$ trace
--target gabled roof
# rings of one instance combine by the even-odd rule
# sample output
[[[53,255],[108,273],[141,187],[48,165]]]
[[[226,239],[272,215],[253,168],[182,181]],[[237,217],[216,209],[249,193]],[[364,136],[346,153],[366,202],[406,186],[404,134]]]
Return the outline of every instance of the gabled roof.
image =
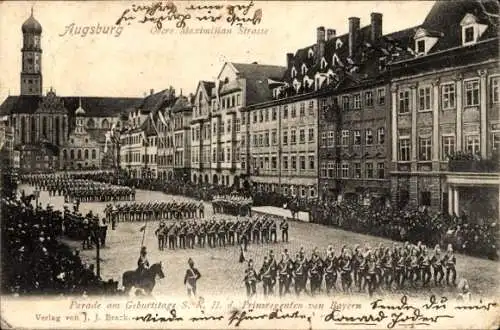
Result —
[[[188,97],[182,95],[178,97],[172,107],[172,113],[175,113],[184,111],[188,110],[192,110],[192,105]]]
[[[282,77],[286,68],[282,66],[270,65],[264,65],[256,63],[249,64],[241,63],[235,63],[231,62],[231,63],[238,73],[241,78],[252,79],[265,79],[267,78],[278,79]]]
[[[212,89],[215,88],[215,83],[211,81],[200,81],[200,82],[205,90],[208,96],[209,94],[209,97],[212,93]]]
[[[118,115],[124,110],[129,108],[138,106],[142,102],[140,98],[105,97],[104,97],[60,97],[70,116],[73,116],[76,110],[79,106],[79,101],[81,98],[81,104],[85,112],[85,117],[113,117]],[[20,96],[9,96],[0,106],[0,114],[4,115],[8,114],[17,113],[33,114],[39,107],[39,103],[45,98],[41,96],[34,96],[22,95]]]
[[[169,105],[175,97],[172,91],[168,89],[166,89],[159,92],[146,96],[142,101],[139,107],[141,113],[146,114],[157,111]]]

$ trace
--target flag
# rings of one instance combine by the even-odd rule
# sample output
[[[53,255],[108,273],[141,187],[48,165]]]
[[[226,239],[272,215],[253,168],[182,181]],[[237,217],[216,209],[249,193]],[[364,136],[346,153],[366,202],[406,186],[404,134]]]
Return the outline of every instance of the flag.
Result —
[[[146,225],[142,226],[139,230],[140,232],[144,232],[146,228]]]
[[[159,111],[158,114],[160,120],[166,128],[167,124],[167,123],[161,111]]]
[[[150,112],[150,116],[149,114],[150,120],[152,125],[155,130],[156,134],[159,135],[159,132],[153,117],[153,112]]]

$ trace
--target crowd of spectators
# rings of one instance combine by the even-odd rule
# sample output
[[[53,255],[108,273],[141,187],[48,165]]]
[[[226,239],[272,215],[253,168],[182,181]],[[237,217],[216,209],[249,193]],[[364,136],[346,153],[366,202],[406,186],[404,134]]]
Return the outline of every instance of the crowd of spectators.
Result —
[[[80,258],[78,250],[73,250],[61,241],[59,237],[62,233],[60,212],[55,210],[50,206],[43,208],[39,205],[35,207],[16,198],[3,197],[1,201],[2,235],[1,271],[2,279],[2,293],[18,295],[68,295],[119,294],[118,282],[111,280],[104,282],[95,274],[93,265],[84,263]]]
[[[498,229],[496,219],[488,219],[480,223],[473,222],[464,215],[460,216],[450,216],[446,214],[432,214],[424,208],[395,208],[384,206],[363,205],[353,201],[344,201],[340,203],[324,203],[318,202],[311,208],[311,218],[314,222],[355,232],[384,237],[399,241],[421,242],[429,246],[453,244],[454,250],[464,253],[496,260],[498,259],[497,243],[498,239]]]

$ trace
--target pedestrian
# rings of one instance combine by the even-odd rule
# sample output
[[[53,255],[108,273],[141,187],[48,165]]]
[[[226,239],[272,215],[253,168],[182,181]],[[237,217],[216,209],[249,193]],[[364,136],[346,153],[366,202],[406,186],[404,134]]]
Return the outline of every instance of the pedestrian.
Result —
[[[189,297],[196,297],[197,287],[197,282],[201,276],[201,275],[197,268],[195,268],[193,259],[189,257],[188,262],[188,266],[189,266],[186,272],[184,279],[184,285],[186,285],[187,293]]]

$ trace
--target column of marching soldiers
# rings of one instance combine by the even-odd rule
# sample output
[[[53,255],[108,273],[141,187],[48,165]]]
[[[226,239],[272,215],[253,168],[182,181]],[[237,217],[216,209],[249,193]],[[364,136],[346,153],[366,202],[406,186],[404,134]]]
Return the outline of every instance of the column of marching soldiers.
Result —
[[[275,286],[278,285],[278,295],[282,296],[293,293],[299,295],[304,293],[313,296],[322,292],[330,295],[342,292],[347,294],[352,293],[353,289],[359,292],[367,292],[370,296],[376,291],[384,292],[404,289],[405,285],[414,289],[444,286],[444,282],[449,286],[456,286],[456,259],[452,246],[448,245],[444,252],[438,244],[431,250],[421,243],[413,244],[406,242],[401,245],[395,243],[390,247],[379,246],[373,249],[367,246],[363,249],[357,244],[353,250],[344,245],[337,255],[332,245],[328,246],[324,255],[316,248],[312,251],[311,256],[307,258],[303,246],[292,258],[286,248],[282,253],[281,260],[277,261],[272,250],[265,256],[259,271],[254,270],[254,260],[249,260],[244,275],[244,280],[248,297],[257,294],[257,282],[262,282],[263,295],[275,295]]]

